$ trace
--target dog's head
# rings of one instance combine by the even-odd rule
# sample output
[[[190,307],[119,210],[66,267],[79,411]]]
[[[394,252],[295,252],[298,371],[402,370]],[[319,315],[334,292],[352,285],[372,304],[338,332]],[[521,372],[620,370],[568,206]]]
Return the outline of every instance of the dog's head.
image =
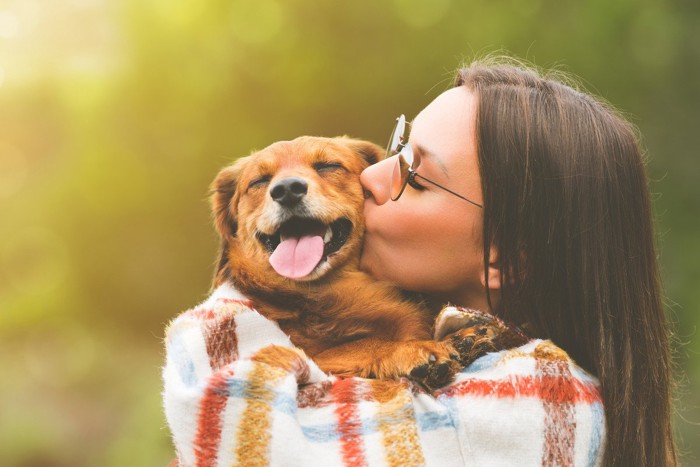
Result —
[[[219,173],[212,185],[212,206],[217,230],[221,238],[221,251],[214,280],[216,285],[232,275],[245,274],[247,278],[254,276],[257,283],[304,282],[316,281],[334,269],[358,258],[364,227],[362,212],[364,196],[359,180],[360,171],[380,158],[384,150],[372,143],[346,138],[300,137],[292,141],[279,142],[239,160]]]

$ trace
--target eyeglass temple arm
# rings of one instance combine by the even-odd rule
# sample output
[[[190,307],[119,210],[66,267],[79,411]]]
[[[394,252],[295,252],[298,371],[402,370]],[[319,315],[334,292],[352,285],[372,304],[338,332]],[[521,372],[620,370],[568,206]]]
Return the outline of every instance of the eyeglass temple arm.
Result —
[[[459,194],[428,179],[422,176],[412,169],[410,169],[413,176],[418,178],[446,191],[464,200],[480,208],[483,208],[483,206]]]

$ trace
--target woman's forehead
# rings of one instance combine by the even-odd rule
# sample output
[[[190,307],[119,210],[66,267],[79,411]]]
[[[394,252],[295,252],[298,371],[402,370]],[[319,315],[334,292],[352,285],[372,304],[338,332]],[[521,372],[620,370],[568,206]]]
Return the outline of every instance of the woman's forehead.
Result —
[[[421,111],[414,119],[411,123],[414,125],[426,118],[450,118],[461,121],[467,120],[473,116],[476,102],[476,98],[472,91],[465,87],[461,86],[450,89],[440,94]]]
[[[425,155],[440,165],[450,168],[454,160],[461,160],[470,155],[476,156],[475,133],[475,123],[476,101],[471,91],[464,87],[449,89],[440,95],[418,114],[412,122],[410,137],[411,143],[418,151],[420,156]]]

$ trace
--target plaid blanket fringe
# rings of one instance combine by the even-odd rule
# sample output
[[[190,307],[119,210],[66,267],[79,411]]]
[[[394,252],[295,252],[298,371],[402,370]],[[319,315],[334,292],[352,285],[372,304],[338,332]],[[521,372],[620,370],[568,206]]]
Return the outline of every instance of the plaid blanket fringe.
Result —
[[[279,327],[256,312],[249,301],[230,286],[222,286],[204,303],[176,317],[166,330],[166,364],[163,370],[165,411],[180,466],[276,465],[403,466],[434,465],[597,465],[601,462],[605,423],[598,383],[549,341],[533,340],[520,347],[483,356],[459,374],[454,383],[431,396],[419,391],[409,380],[390,381],[326,376],[301,350],[295,348]]]

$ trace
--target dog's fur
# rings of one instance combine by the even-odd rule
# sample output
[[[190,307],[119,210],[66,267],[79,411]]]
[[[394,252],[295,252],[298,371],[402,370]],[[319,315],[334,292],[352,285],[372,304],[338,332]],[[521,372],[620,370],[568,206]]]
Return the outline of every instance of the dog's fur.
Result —
[[[340,375],[385,378],[426,373],[426,365],[440,364],[440,371],[433,373],[432,385],[438,385],[452,377],[454,350],[449,343],[429,341],[433,316],[420,306],[403,299],[397,290],[387,284],[375,281],[358,268],[364,227],[363,214],[364,193],[359,181],[360,171],[380,158],[383,150],[372,143],[348,138],[301,137],[291,141],[279,142],[239,160],[219,173],[212,185],[212,203],[215,225],[222,240],[213,286],[229,281],[252,300],[256,309],[267,318],[275,320],[296,346],[300,347],[325,371]],[[288,230],[299,230],[300,219],[313,219],[327,226],[346,218],[344,228],[333,230],[334,238],[347,239],[338,250],[324,258],[309,275],[296,279],[289,279],[277,273],[268,262],[282,224]],[[307,190],[291,203],[273,199],[272,190],[291,176],[307,184]]]

